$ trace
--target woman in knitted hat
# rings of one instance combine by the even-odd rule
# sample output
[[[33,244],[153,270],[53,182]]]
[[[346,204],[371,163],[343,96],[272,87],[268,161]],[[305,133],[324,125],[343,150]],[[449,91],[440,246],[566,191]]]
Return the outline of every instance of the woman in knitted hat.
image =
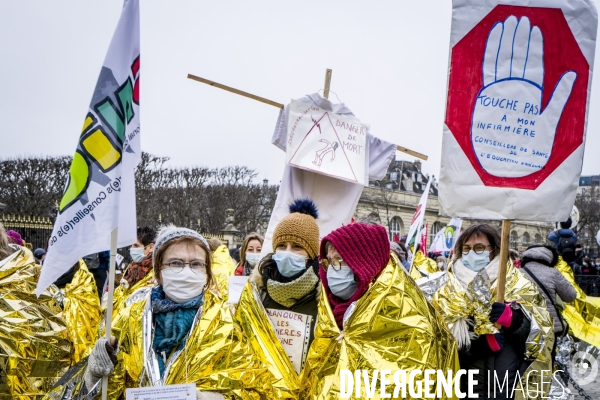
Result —
[[[390,258],[390,244],[385,228],[379,225],[368,225],[360,223],[355,223],[340,228],[333,231],[322,240],[320,256],[322,267],[319,272],[335,318],[339,328],[343,328],[344,315],[351,304],[361,298],[367,291],[371,283],[387,265]]]
[[[528,375],[529,371],[551,370],[550,353],[554,339],[551,319],[543,300],[534,284],[530,282],[509,262],[506,270],[505,303],[496,302],[501,238],[496,228],[486,224],[475,224],[466,229],[456,241],[453,263],[448,268],[446,283],[433,295],[432,303],[443,315],[445,321],[458,342],[461,368],[479,370],[474,379],[478,382],[474,387],[474,393],[485,399],[490,390],[495,390],[498,399],[513,399],[517,377]],[[547,385],[529,379],[524,385],[532,397],[541,389],[546,393]],[[499,377],[500,381],[509,382],[502,388],[495,383],[493,376]],[[467,381],[463,379],[460,387],[465,390]]]
[[[342,371],[360,369],[370,376],[384,368],[394,371],[400,370],[409,371],[433,369],[446,371],[459,369],[455,343],[449,331],[440,322],[440,317],[428,302],[423,293],[403,268],[397,256],[391,252],[387,230],[382,226],[353,223],[335,230],[323,238],[320,248],[321,267],[320,272],[323,294],[320,299],[318,325],[302,377],[300,398],[342,398],[339,382],[345,381]],[[357,387],[346,389],[357,398],[368,398],[365,387],[356,380]],[[392,383],[387,392],[392,393],[395,387]],[[412,397],[419,398],[431,397],[426,394]],[[388,381],[393,381],[391,374]]]
[[[319,229],[316,222],[318,211],[314,203],[307,199],[299,199],[290,205],[290,214],[283,218],[277,225],[273,233],[272,244],[275,253],[267,255],[253,271],[250,279],[256,284],[259,289],[263,306],[267,309],[292,311],[311,316],[313,325],[317,317],[318,287],[319,282],[318,269]],[[308,346],[312,342],[314,329],[312,325]]]
[[[109,398],[117,398],[123,395],[126,382],[141,382],[141,386],[150,386],[191,382],[196,382],[198,389],[198,399],[222,399],[235,388],[244,387],[242,391],[250,397],[255,396],[259,397],[262,389],[238,382],[243,371],[251,374],[253,367],[259,365],[252,357],[253,352],[239,331],[239,327],[232,320],[232,316],[224,317],[229,309],[222,301],[214,283],[211,255],[208,243],[202,235],[190,229],[169,226],[162,229],[157,236],[153,253],[153,270],[157,284],[145,297],[138,299],[129,299],[127,304],[113,320],[113,332],[118,340],[119,351],[116,353],[116,340],[109,344],[105,338],[98,340],[89,358],[85,379],[87,390],[93,390],[103,376],[109,376]],[[221,352],[230,356],[214,360],[215,352]],[[211,329],[218,330],[220,339],[215,338]]]
[[[255,350],[261,353],[260,358],[266,361],[265,368],[271,376],[272,399],[298,399],[299,378],[302,374],[309,347],[314,337],[320,288],[318,270],[319,227],[315,221],[318,215],[316,206],[309,200],[296,200],[290,206],[290,214],[281,219],[273,231],[272,246],[275,252],[265,256],[253,270],[250,279],[251,284],[245,286],[241,294],[236,312],[236,318],[243,330],[243,335],[248,338]]]

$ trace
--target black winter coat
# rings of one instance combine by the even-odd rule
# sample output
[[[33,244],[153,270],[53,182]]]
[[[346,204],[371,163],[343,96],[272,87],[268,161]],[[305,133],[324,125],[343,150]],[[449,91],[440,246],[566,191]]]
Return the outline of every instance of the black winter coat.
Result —
[[[518,370],[521,377],[532,362],[525,359],[526,342],[532,323],[524,316],[519,327],[503,328],[504,334],[504,346],[499,352],[492,352],[487,343],[486,337],[482,336],[472,341],[470,350],[459,351],[459,360],[461,369],[475,369],[480,371],[473,376],[478,383],[474,387],[473,392],[479,395],[478,400],[500,400],[515,399],[512,391]],[[467,376],[461,376],[461,391],[468,394],[468,383]],[[519,310],[513,310],[513,313],[523,313]],[[494,372],[498,380],[494,381]],[[518,382],[516,388],[522,388]],[[522,378],[523,386],[527,383]],[[494,385],[497,387],[494,395]],[[504,383],[506,377],[509,379]]]

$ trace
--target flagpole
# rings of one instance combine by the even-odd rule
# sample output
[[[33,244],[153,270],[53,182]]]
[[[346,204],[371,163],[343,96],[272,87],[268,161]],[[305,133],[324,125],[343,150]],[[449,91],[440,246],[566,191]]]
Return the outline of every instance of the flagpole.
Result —
[[[117,248],[118,228],[117,226],[111,233],[110,256],[109,279],[109,283],[107,299],[107,306],[105,327],[106,329],[106,341],[110,344],[113,307],[113,300],[115,277]],[[107,400],[108,390],[108,376],[104,376],[102,380],[102,400]]]
[[[499,265],[497,283],[497,296],[496,301],[504,304],[505,291],[506,273],[508,258],[511,220],[506,219],[502,221],[501,244],[500,246]]]

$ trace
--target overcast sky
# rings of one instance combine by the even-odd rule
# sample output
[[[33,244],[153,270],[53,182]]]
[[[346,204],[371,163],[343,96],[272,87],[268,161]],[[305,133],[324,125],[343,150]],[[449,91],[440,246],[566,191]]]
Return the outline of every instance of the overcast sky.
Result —
[[[325,68],[333,68],[332,90],[364,122],[370,124],[373,135],[428,155],[430,160],[422,164],[424,172],[439,176],[449,48],[451,0],[411,1],[241,1],[141,0],[141,137],[143,150],[157,155],[170,157],[172,165],[201,165],[209,167],[243,165],[256,169],[260,179],[267,177],[273,184],[279,182],[284,164],[284,153],[269,144],[279,109],[186,79],[190,73],[283,103],[323,88]],[[71,155],[74,151],[98,75],[122,7],[122,0],[56,0],[50,1],[0,0],[0,158],[28,155]],[[597,77],[593,83],[583,175],[600,173],[600,81]],[[411,156],[397,152],[398,159],[414,160]]]

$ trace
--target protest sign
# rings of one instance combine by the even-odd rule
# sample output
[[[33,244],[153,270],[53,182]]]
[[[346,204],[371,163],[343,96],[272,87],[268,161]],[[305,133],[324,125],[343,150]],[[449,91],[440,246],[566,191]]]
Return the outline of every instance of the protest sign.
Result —
[[[307,198],[312,200],[316,205],[319,211],[319,218],[316,220],[322,237],[345,224],[350,223],[363,190],[363,185],[351,182],[286,164],[267,229],[261,253],[261,258],[274,251],[272,247],[272,236],[275,228],[281,219],[289,214],[289,207],[296,199]],[[396,145],[385,141],[367,132],[368,147],[368,172],[370,180],[380,180],[384,178],[396,151]],[[334,103],[314,92],[299,99],[308,106],[312,105],[327,111],[332,114],[355,117],[351,110],[343,103]],[[272,139],[273,144],[287,153],[288,141],[288,129],[291,104],[287,104],[280,113],[277,121]]]
[[[357,119],[347,115],[336,114],[325,110],[315,105],[292,99],[289,110],[286,157],[286,162],[292,166],[367,186],[368,182],[368,169],[367,165],[368,147],[367,135],[368,131],[368,126]]]
[[[312,320],[312,316],[307,315],[291,311],[272,309],[266,309],[269,318],[274,328],[276,334],[284,348],[296,372],[300,374],[309,348],[310,328]]]
[[[139,4],[137,0],[125,0],[121,16],[105,58],[79,138],[66,185],[59,206],[58,213],[36,290],[38,296],[77,261],[85,255],[108,250],[114,244],[112,255],[116,255],[116,247],[127,247],[137,241],[134,170],[140,159],[139,80],[140,57],[139,20]],[[117,242],[111,244],[111,233],[119,226]]]
[[[185,384],[162,386],[158,386],[135,388],[126,389],[126,400],[195,400],[197,397],[196,388],[196,384],[192,383],[190,384]]]
[[[508,0],[499,3],[495,0],[454,0],[450,49],[449,74],[439,190],[440,203],[444,214],[481,219],[521,219],[547,221],[565,220],[571,211],[582,166],[597,28],[597,12],[590,0],[540,0],[535,3],[536,7],[523,6],[524,1]]]
[[[230,303],[237,304],[241,296],[243,289],[247,282],[249,278],[248,276],[229,276],[228,285],[228,302]]]

